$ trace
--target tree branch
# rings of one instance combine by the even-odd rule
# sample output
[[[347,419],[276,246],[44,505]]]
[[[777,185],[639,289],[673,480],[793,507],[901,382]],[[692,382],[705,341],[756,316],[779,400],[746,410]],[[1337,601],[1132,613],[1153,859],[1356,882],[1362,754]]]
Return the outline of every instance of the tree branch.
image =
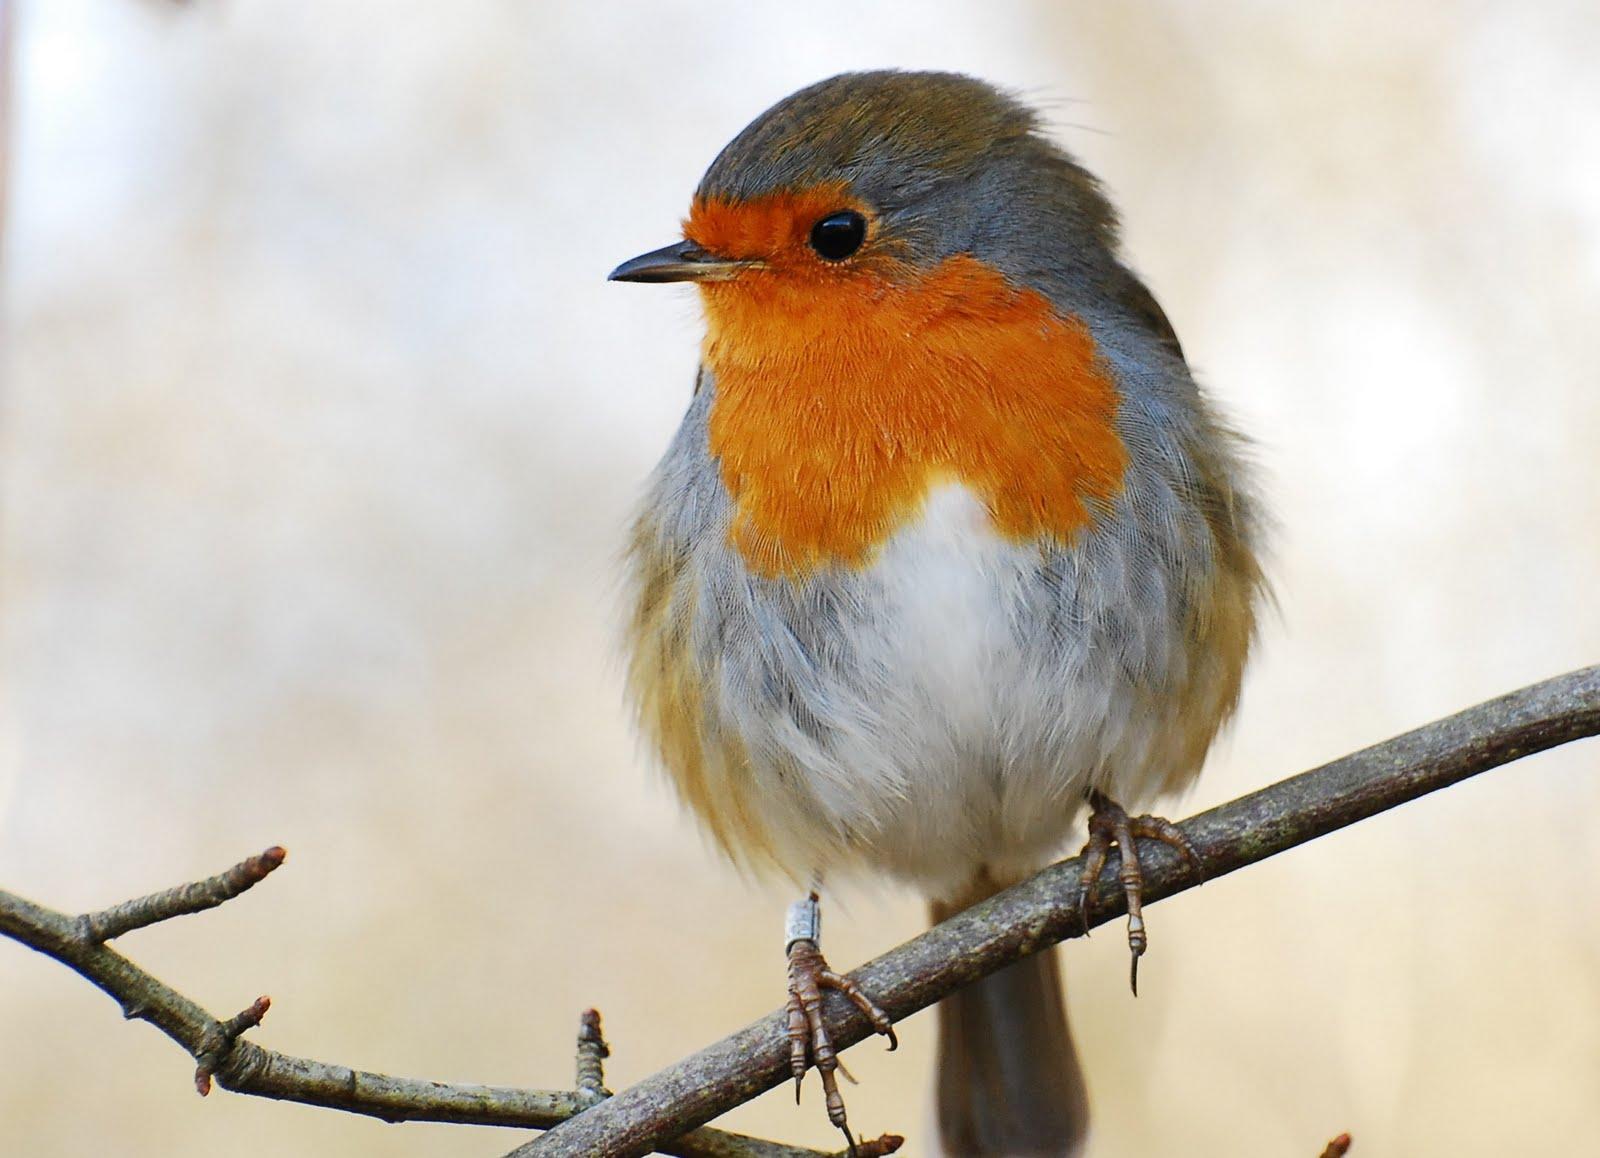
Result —
[[[1271,786],[1192,818],[1181,826],[1213,879],[1499,765],[1600,731],[1600,670],[1599,666],[1575,671],[1485,703]],[[789,1079],[782,1010],[777,1011],[569,1120],[514,1151],[513,1158],[634,1158]],[[896,1022],[1020,958],[1087,931],[1078,916],[1078,859],[1058,863],[867,964],[852,975]],[[1199,884],[1176,853],[1152,841],[1148,859],[1141,849],[1146,904]],[[838,1049],[855,1044],[872,1032],[865,1018],[842,996],[829,994],[828,1031]],[[1102,872],[1091,898],[1089,927],[1111,921],[1125,910],[1113,863]]]
[[[547,1128],[593,1105],[596,1093],[587,1088],[569,1092],[443,1083],[361,1071],[268,1050],[240,1036],[260,1023],[271,1002],[265,996],[224,1022],[102,943],[121,933],[219,905],[250,888],[283,863],[285,850],[275,847],[220,874],[90,914],[68,916],[0,890],[0,932],[61,962],[119,1001],[126,1018],[148,1020],[197,1060],[196,1087],[203,1096],[215,1081],[229,1091],[347,1111],[395,1122],[408,1120],[528,1128]],[[832,1158],[826,1153],[703,1128],[662,1146],[661,1152],[686,1158]],[[594,1042],[580,1042],[580,1055],[599,1086],[598,1015],[594,1016]]]
[[[0,932],[64,963],[119,1001],[127,1017],[150,1021],[195,1057],[202,1094],[213,1079],[225,1089],[384,1118],[549,1129],[546,1134],[513,1152],[517,1157],[565,1155],[632,1157],[655,1151],[692,1158],[828,1158],[818,1152],[698,1127],[789,1077],[781,1013],[774,1013],[618,1095],[605,1096],[601,1063],[606,1051],[596,1016],[580,1029],[578,1090],[558,1091],[446,1084],[365,1072],[270,1051],[240,1036],[260,1023],[269,1005],[264,997],[225,1023],[102,943],[122,932],[221,904],[249,888],[283,862],[282,849],[272,849],[220,875],[93,914],[67,916],[0,890]],[[1514,692],[1208,811],[1182,825],[1212,879],[1519,757],[1600,732],[1600,667],[1591,667]],[[880,957],[853,975],[897,1021],[1010,963],[1087,930],[1079,916],[1077,859],[1059,863]],[[1177,853],[1153,844],[1145,863],[1145,901],[1154,902],[1198,884]],[[830,1035],[841,1050],[871,1032],[854,1006],[835,995],[828,1006]],[[1103,872],[1092,891],[1088,927],[1108,922],[1124,912],[1114,864]],[[888,1136],[861,1144],[862,1155],[893,1153],[900,1139]]]

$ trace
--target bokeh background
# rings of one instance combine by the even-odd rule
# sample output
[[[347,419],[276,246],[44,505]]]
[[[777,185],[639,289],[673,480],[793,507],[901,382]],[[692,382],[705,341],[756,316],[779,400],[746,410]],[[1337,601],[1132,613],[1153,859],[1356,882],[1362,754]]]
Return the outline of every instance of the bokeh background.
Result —
[[[1600,12],[1593,4],[1161,2],[848,4],[326,3],[309,0],[0,0],[13,9],[0,436],[0,883],[62,909],[87,908],[205,874],[278,841],[292,859],[265,887],[220,911],[128,937],[122,949],[221,1014],[273,995],[260,1042],[329,1061],[440,1079],[565,1086],[578,1010],[599,1005],[614,1047],[612,1085],[633,1081],[780,1003],[782,886],[745,881],[716,861],[638,748],[619,693],[616,560],[630,506],[688,400],[699,323],[692,290],[606,285],[613,263],[671,239],[697,176],[726,138],[778,97],[827,73],[877,65],[966,69],[1043,101],[1058,136],[1105,178],[1124,212],[1128,253],[1168,308],[1200,376],[1253,435],[1282,527],[1273,571],[1281,597],[1233,733],[1180,813],[1200,808],[1500,692],[1600,658]],[[1099,1115],[1095,1155],[1310,1155],[1347,1129],[1364,1155],[1490,1155],[1587,1150],[1600,1131],[1600,753],[1591,743],[1495,773],[1157,907],[1141,999],[1128,997],[1120,933],[1068,948],[1068,992]],[[193,1089],[183,1053],[58,965],[0,942],[0,1151],[7,1154],[464,1156],[503,1153],[520,1134],[379,1122]],[[904,1131],[924,1154],[932,1020],[918,1017],[891,1058],[873,1043],[853,1052],[852,1118],[864,1132]],[[828,952],[851,967],[919,929],[918,899],[886,891],[834,899]],[[801,1112],[783,1090],[732,1115],[726,1124],[788,1141],[834,1144],[813,1088]]]

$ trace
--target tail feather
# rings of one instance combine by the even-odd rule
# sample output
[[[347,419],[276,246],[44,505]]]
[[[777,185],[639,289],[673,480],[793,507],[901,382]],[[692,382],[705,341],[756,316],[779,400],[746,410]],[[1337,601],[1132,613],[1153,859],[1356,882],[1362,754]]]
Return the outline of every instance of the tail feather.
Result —
[[[1083,1152],[1088,1122],[1087,1090],[1068,1026],[1056,950],[1050,949],[1018,962],[950,996],[938,1006],[937,1114],[943,1152],[950,1158],[1073,1158]],[[936,922],[952,910],[936,903],[933,913]]]

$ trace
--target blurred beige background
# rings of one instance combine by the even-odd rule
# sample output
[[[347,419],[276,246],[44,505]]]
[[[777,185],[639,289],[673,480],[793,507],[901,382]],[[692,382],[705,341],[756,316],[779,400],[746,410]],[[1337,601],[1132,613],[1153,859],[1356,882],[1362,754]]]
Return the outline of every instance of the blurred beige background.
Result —
[[[216,870],[275,841],[292,850],[283,873],[222,911],[128,937],[124,950],[221,1014],[273,995],[262,1043],[326,1060],[437,1079],[566,1085],[578,1010],[598,1004],[613,1044],[612,1085],[631,1082],[779,1004],[782,887],[744,882],[713,858],[636,746],[621,702],[614,636],[616,555],[631,502],[687,402],[699,324],[693,294],[605,284],[615,261],[670,240],[696,178],[726,138],[788,90],[845,68],[891,65],[966,69],[1045,101],[1061,137],[1107,180],[1125,215],[1128,250],[1170,312],[1198,371],[1258,441],[1282,529],[1274,572],[1282,597],[1234,729],[1185,813],[1505,690],[1600,658],[1600,11],[1591,4],[976,3],[846,4],[313,3],[308,0],[33,0],[16,11],[0,421],[0,883],[59,908],[91,907]],[[1363,1156],[1579,1152],[1600,1134],[1600,748],[1590,743],[1514,766],[1157,907],[1143,998],[1129,999],[1120,933],[1069,947],[1069,993],[1098,1108],[1097,1155],[1304,1156],[1350,1129]],[[0,942],[0,1151],[6,1154],[478,1156],[510,1149],[515,1133],[378,1122],[193,1089],[182,1052],[58,965]],[[867,1132],[923,1129],[932,1020],[917,1018],[900,1054],[853,1050],[852,1120]],[[918,930],[921,902],[892,892],[836,900],[827,919],[830,956],[850,967]],[[780,1090],[725,1123],[789,1141],[834,1144],[812,1085],[803,1111]]]

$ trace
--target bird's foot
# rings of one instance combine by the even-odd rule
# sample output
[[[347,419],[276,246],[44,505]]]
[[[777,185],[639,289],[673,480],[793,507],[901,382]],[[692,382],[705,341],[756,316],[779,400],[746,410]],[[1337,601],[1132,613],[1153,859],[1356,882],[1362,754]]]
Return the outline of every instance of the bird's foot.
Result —
[[[1138,837],[1157,840],[1175,849],[1203,880],[1203,864],[1182,830],[1164,818],[1148,815],[1132,817],[1117,803],[1098,791],[1091,791],[1089,798],[1091,813],[1088,823],[1089,837],[1082,851],[1079,903],[1084,930],[1088,929],[1090,897],[1113,844],[1117,847],[1120,864],[1118,878],[1126,897],[1128,917],[1128,941],[1131,953],[1130,984],[1136,997],[1138,963],[1149,944],[1142,913],[1143,878],[1136,845]]]
[[[815,1065],[821,1079],[829,1120],[844,1133],[851,1156],[858,1153],[838,1086],[837,1074],[844,1072],[823,1020],[823,990],[834,989],[848,997],[871,1023],[875,1031],[889,1038],[889,1050],[897,1049],[898,1041],[889,1018],[862,990],[854,980],[831,970],[820,951],[820,912],[816,892],[789,907],[786,936],[788,964],[787,1036],[797,1104],[808,1065]]]

